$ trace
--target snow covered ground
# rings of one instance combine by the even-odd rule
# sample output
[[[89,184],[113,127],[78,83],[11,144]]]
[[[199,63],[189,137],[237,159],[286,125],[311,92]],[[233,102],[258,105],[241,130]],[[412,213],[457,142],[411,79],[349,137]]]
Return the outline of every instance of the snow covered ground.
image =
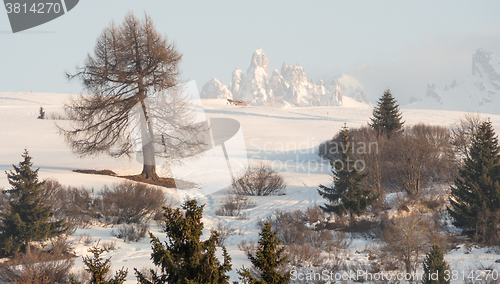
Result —
[[[209,195],[199,194],[198,199],[205,204],[204,217],[205,235],[220,222],[234,229],[236,233],[225,242],[233,263],[232,280],[237,280],[236,269],[251,265],[244,254],[236,247],[243,239],[258,241],[257,221],[271,214],[277,209],[305,209],[312,205],[325,203],[316,190],[319,184],[331,184],[331,174],[327,163],[319,159],[315,150],[318,144],[332,137],[345,123],[349,127],[356,127],[367,124],[372,113],[372,108],[354,101],[344,101],[344,107],[276,108],[227,106],[224,99],[204,99],[203,104],[206,116],[212,118],[231,118],[240,122],[242,135],[246,149],[246,157],[237,154],[233,160],[239,165],[267,162],[283,174],[287,185],[286,196],[252,197],[258,206],[246,210],[247,220],[238,220],[234,217],[219,217],[214,214],[227,190],[227,179],[218,180],[217,175],[207,178],[202,165],[209,165],[209,160],[194,160],[174,169],[175,175],[199,183],[191,192],[202,191],[210,186]],[[105,156],[78,158],[72,153],[58,132],[55,123],[63,125],[68,121],[36,120],[40,106],[44,107],[47,114],[54,112],[62,113],[61,106],[71,95],[32,93],[0,93],[0,172],[12,170],[12,164],[19,163],[24,148],[28,149],[33,159],[34,166],[40,168],[40,178],[56,178],[62,185],[81,186],[98,190],[103,186],[122,181],[114,177],[73,173],[73,169],[110,169],[119,174],[136,174],[141,171],[142,165],[133,159],[116,159]],[[112,258],[113,269],[128,268],[128,283],[135,283],[134,268],[152,267],[150,256],[151,250],[148,237],[137,243],[126,243],[110,235],[112,227],[94,227],[87,229],[80,229],[73,235],[77,255],[86,255],[89,245],[85,246],[79,239],[82,234],[91,235],[94,244],[98,241],[103,242],[116,241],[118,249],[103,255]],[[462,244],[461,248],[445,256],[453,269],[472,269],[481,264],[500,268],[495,262],[500,255],[481,249],[474,249],[469,253]],[[402,109],[406,126],[420,122],[437,125],[451,126],[457,123],[463,112],[414,109]],[[362,255],[355,257],[357,251],[361,251],[371,242],[359,239],[354,241],[349,249],[354,259],[367,259]],[[500,115],[483,115],[490,118],[496,130],[500,133]],[[9,188],[5,173],[0,175],[0,188]],[[151,231],[164,240],[164,235],[155,224],[151,224]],[[174,190],[163,189],[168,194],[177,199],[179,193]],[[77,258],[75,269],[82,268],[81,258]],[[193,170],[195,163],[199,168]]]

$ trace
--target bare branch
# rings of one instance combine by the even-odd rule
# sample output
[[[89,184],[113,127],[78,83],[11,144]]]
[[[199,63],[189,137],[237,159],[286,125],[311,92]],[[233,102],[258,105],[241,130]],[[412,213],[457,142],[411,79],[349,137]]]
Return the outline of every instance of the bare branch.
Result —
[[[82,95],[68,103],[64,108],[66,115],[72,122],[69,128],[58,126],[73,151],[80,156],[93,155],[104,153],[117,157],[131,154],[132,145],[130,131],[130,111],[138,104],[142,105],[143,115],[148,125],[148,132],[142,132],[141,140],[145,142],[145,134],[153,137],[153,143],[143,143],[144,168],[143,174],[147,171],[146,177],[156,179],[154,156],[159,154],[174,159],[187,157],[198,153],[204,149],[203,136],[198,134],[207,130],[207,126],[196,122],[188,112],[194,107],[178,94],[182,91],[172,88],[178,85],[179,65],[182,56],[173,43],[168,42],[166,37],[157,32],[150,17],[146,15],[142,22],[129,12],[121,25],[110,24],[97,39],[93,54],[88,55],[82,67],[77,67],[74,74],[66,74],[69,80],[79,80],[89,95]],[[153,127],[161,127],[154,130],[158,136],[153,133]],[[146,170],[146,164],[153,167]]]

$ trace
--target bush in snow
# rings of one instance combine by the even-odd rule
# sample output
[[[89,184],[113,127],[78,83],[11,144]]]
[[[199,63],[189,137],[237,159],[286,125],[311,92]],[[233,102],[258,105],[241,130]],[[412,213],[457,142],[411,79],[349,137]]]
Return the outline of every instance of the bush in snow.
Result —
[[[258,226],[261,227],[267,222],[269,222],[280,238],[285,245],[293,244],[298,245],[303,245],[307,244],[326,251],[332,250],[340,250],[348,248],[350,246],[351,240],[342,232],[327,230],[316,230],[316,225],[313,224],[325,219],[325,215],[319,215],[317,207],[312,207],[304,211],[299,210],[291,211],[284,211],[276,210],[273,216],[268,216],[265,220],[258,222]],[[318,226],[319,228],[324,226]]]
[[[329,269],[333,271],[339,270],[342,260],[337,256],[340,251],[348,248],[351,244],[351,240],[346,233],[337,231],[327,230],[322,222],[328,218],[319,207],[315,206],[306,209],[305,211],[298,210],[292,211],[283,211],[277,210],[272,216],[268,216],[265,220],[259,222],[258,226],[263,227],[265,223],[270,223],[279,238],[286,247],[286,252],[288,256],[287,265],[295,267],[307,266],[311,267],[319,267],[327,261],[326,257],[321,256],[322,251],[329,253],[328,262],[333,266]],[[253,250],[252,246],[243,243],[239,245],[241,250]]]
[[[240,195],[260,196],[277,195],[283,195],[286,187],[283,177],[279,173],[275,171],[270,167],[262,163],[258,168],[251,168],[246,171],[242,176],[233,180],[232,185],[232,190],[236,193]]]
[[[383,240],[385,244],[382,251],[388,255],[382,255],[382,259],[394,259],[398,261],[400,265],[399,268],[407,273],[415,272],[417,267],[417,263],[420,263],[423,256],[428,250],[430,246],[429,233],[432,227],[428,217],[418,212],[413,211],[409,215],[394,218],[389,221],[383,233]]]
[[[76,227],[86,228],[95,221],[116,224],[120,224],[124,223],[129,224],[134,223],[138,224],[146,222],[157,217],[161,217],[161,208],[166,202],[166,198],[162,190],[153,186],[129,181],[125,181],[102,189],[101,194],[94,194],[94,189],[90,190],[85,188],[67,187],[61,185],[57,180],[51,179],[47,179],[42,186],[42,204],[54,207],[54,216],[59,219],[63,218]],[[0,195],[0,207],[2,205]]]
[[[106,186],[103,189],[101,193],[102,197],[102,213],[107,221],[109,221],[114,224],[118,224],[127,223],[125,224],[135,223],[139,224],[147,221],[153,218],[157,212],[161,211],[162,206],[165,205],[166,199],[161,189],[141,183],[126,181],[119,184],[115,184],[110,188]]]
[[[325,261],[325,257],[321,256],[321,250],[311,245],[307,244],[299,245],[294,244],[290,244],[286,246],[287,262],[290,265],[294,267],[300,267],[305,265],[310,266],[316,267],[322,265]]]
[[[224,247],[225,245],[225,241],[234,234],[235,229],[231,228],[228,226],[223,224],[219,221],[216,229],[212,229],[211,232],[213,233],[217,233],[219,236],[217,243],[217,246],[220,247]]]
[[[0,264],[0,283],[31,283],[35,284],[56,283],[68,283],[69,279],[69,273],[74,263],[73,258],[67,255],[69,248],[68,243],[64,240],[53,242],[50,251],[43,251],[39,249],[33,249],[27,254],[22,253],[16,254],[8,261]]]
[[[245,196],[239,195],[230,194],[226,195],[222,202],[222,205],[214,212],[218,216],[234,216],[238,217],[242,216],[241,211],[245,209],[251,208],[256,206],[255,202],[252,201]]]
[[[76,227],[85,228],[92,224],[92,219],[99,216],[97,205],[100,201],[93,196],[91,191],[85,188],[67,187],[62,186],[56,179],[46,179],[42,187],[43,188],[42,201],[44,204],[52,206],[54,209],[54,216],[57,218],[64,218],[71,224]]]
[[[144,238],[145,238],[146,234],[147,233],[149,228],[148,225],[144,224],[139,224],[137,225],[121,225],[116,231],[112,229],[111,235],[112,235],[127,242],[137,242]]]

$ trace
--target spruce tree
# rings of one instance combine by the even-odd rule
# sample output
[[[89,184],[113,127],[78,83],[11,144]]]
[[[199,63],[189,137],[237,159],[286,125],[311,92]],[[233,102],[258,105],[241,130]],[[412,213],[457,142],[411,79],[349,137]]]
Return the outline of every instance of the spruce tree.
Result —
[[[277,233],[272,231],[271,224],[266,221],[260,233],[259,246],[254,256],[250,251],[247,255],[255,269],[258,271],[260,279],[256,279],[249,270],[244,268],[238,272],[243,283],[256,284],[285,284],[290,282],[291,276],[289,271],[282,274],[278,270],[279,267],[283,265],[287,257],[283,255],[286,246],[280,246],[281,240],[277,237]]]
[[[493,130],[491,121],[482,123],[472,140],[472,144],[469,151],[470,155],[464,160],[464,165],[459,172],[459,176],[455,179],[454,184],[451,188],[450,205],[448,211],[454,220],[453,224],[466,230],[475,231],[480,227],[487,228],[485,232],[488,235],[495,234],[497,223],[495,215],[500,211],[500,160],[498,140]]]
[[[38,173],[39,169],[33,170],[31,159],[27,150],[25,149],[22,162],[17,166],[13,165],[14,171],[6,172],[9,184],[13,187],[9,190],[4,191],[9,197],[10,210],[0,213],[0,242],[3,254],[10,255],[21,250],[28,254],[30,250],[30,242],[37,241],[43,241],[60,235],[68,231],[69,227],[64,220],[54,221],[53,216],[52,207],[42,204],[42,188],[43,182],[39,182],[38,177]]]
[[[92,258],[88,256],[83,257],[83,261],[86,267],[88,268],[84,269],[90,274],[91,278],[88,284],[121,284],[125,282],[127,274],[127,270],[123,270],[123,268],[116,272],[115,276],[111,279],[107,280],[109,272],[111,267],[110,258],[103,261],[101,254],[105,251],[101,248],[93,247],[87,250],[92,253],[93,257]],[[70,284],[81,284],[81,282],[76,281],[71,275],[70,280]]]
[[[404,123],[402,120],[402,115],[400,111],[399,107],[396,101],[390,92],[390,90],[386,90],[381,98],[379,99],[377,107],[374,108],[373,113],[373,119],[372,117],[370,125],[379,135],[384,134],[389,138],[402,129]]]
[[[45,112],[42,106],[40,106],[39,113],[39,117],[38,115],[37,119],[45,119]]]
[[[444,259],[444,255],[443,252],[438,245],[433,245],[431,250],[426,256],[424,263],[424,275],[423,279],[422,284],[449,284],[451,280],[445,280],[446,273],[444,272],[447,270],[451,272],[449,266]]]
[[[362,180],[367,177],[367,173],[360,173],[356,167],[355,160],[351,158],[352,144],[349,140],[349,131],[345,125],[340,132],[341,139],[340,143],[341,155],[340,159],[332,162],[332,171],[334,182],[334,187],[328,187],[320,184],[319,194],[331,203],[320,206],[324,211],[328,213],[332,212],[340,216],[349,213],[351,218],[350,221],[354,222],[354,213],[358,216],[362,215],[366,210],[378,197],[373,195],[370,190],[361,187]]]
[[[157,274],[154,270],[151,269],[152,279],[148,280],[145,276],[136,269],[136,274],[139,282],[145,284],[173,283],[184,284],[208,284],[229,283],[229,277],[225,274],[231,270],[230,258],[225,247],[223,247],[224,262],[221,264],[215,254],[216,246],[219,236],[216,232],[213,232],[208,240],[204,241],[200,241],[203,228],[202,217],[203,205],[199,207],[196,200],[187,200],[182,206],[183,212],[179,209],[165,208],[164,218],[165,224],[165,231],[167,235],[167,240],[164,245],[154,235],[150,233],[153,252],[152,257],[153,263],[161,268],[161,274]]]

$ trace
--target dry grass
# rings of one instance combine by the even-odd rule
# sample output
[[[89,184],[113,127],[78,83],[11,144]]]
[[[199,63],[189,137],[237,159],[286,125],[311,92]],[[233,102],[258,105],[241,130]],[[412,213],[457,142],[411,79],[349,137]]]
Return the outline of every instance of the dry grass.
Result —
[[[49,251],[43,251],[39,249],[32,249],[28,254],[16,254],[8,261],[0,264],[0,282],[5,283],[27,283],[36,284],[69,283],[69,273],[74,263],[75,256],[69,253],[70,247],[66,241],[62,239],[53,243]]]

